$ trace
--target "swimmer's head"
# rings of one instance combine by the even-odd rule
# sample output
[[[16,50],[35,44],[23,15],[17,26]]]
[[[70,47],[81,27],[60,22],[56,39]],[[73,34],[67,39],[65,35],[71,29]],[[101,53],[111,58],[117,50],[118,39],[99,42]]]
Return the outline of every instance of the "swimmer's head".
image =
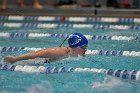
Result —
[[[70,35],[68,39],[68,41],[69,47],[74,48],[75,48],[79,46],[88,45],[88,41],[86,37],[83,35],[79,33],[75,33],[71,35]]]

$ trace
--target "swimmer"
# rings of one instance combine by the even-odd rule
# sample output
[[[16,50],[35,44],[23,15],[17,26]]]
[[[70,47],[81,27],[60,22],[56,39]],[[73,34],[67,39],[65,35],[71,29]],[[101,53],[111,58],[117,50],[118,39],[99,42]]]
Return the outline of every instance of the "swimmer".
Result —
[[[37,51],[29,52],[29,53],[16,56],[8,56],[4,58],[4,62],[11,63],[13,63],[17,61],[24,60],[39,58],[45,58],[48,60],[46,61],[52,62],[58,60],[59,60],[70,57],[78,57],[78,55],[83,56],[84,58],[85,54],[86,50],[87,50],[88,42],[87,38],[83,35],[79,33],[75,33],[71,35],[68,38],[68,42],[69,46],[59,47],[54,47],[42,49]]]

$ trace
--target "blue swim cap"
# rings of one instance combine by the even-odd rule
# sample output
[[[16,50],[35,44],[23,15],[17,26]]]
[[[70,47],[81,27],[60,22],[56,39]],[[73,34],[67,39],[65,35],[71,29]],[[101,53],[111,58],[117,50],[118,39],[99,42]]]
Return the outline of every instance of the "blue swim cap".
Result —
[[[88,44],[88,42],[87,38],[83,35],[79,33],[75,33],[71,35],[70,36],[68,39],[68,41],[69,47],[74,48],[79,47],[77,46],[81,46],[85,44]]]

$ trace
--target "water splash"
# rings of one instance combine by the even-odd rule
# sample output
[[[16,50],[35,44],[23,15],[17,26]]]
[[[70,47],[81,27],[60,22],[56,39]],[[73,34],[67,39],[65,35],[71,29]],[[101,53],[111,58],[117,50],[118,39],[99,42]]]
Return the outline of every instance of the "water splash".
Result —
[[[78,55],[78,57],[69,57],[61,60],[64,61],[68,61],[66,60],[71,61],[77,61],[83,58],[82,56]]]
[[[137,88],[139,88],[139,84],[136,83],[131,81],[124,80],[118,79],[120,78],[116,78],[109,76],[107,76],[107,78],[106,76],[102,82],[96,82],[92,84],[92,89],[93,89],[95,93],[140,93],[139,89],[138,91]],[[136,88],[136,91],[135,89]]]
[[[15,65],[40,65],[44,64],[45,60],[45,58],[36,58],[34,59],[23,60],[16,62],[15,61]]]
[[[92,84],[92,88],[101,89],[105,90],[108,89],[112,89],[113,88],[124,84],[120,79],[116,78],[112,78],[111,76],[107,76],[107,78],[106,76],[103,82],[96,82]]]
[[[0,91],[0,93],[11,93],[13,92],[4,91]]]
[[[0,57],[0,63],[4,63],[4,58]]]
[[[33,85],[27,89],[27,91],[23,93],[53,93],[53,90],[50,83],[48,81],[44,81],[42,82],[40,83],[42,84],[37,84]]]

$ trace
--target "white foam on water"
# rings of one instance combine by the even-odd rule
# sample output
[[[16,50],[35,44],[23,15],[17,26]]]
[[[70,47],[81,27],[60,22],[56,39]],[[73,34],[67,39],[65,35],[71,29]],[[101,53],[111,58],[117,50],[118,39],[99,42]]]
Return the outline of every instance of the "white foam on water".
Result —
[[[37,58],[33,59],[23,60],[15,62],[16,65],[33,65],[40,64],[38,65],[44,64],[45,60],[45,58]]]
[[[5,63],[4,60],[4,58],[0,57],[0,63]]]
[[[83,58],[82,56],[78,55],[78,57],[69,57],[61,60],[65,61],[69,60],[70,61],[75,61],[79,60]]]
[[[26,92],[22,92],[25,93],[53,93],[53,90],[51,85],[48,81],[44,81],[39,84],[34,84],[30,87],[28,88]]]
[[[136,89],[139,88],[139,82],[137,85],[137,83],[133,81],[125,80],[117,78],[110,76],[106,76],[103,81],[99,82],[94,81],[91,86],[91,88],[95,91],[99,91],[96,93],[140,93],[140,91],[138,90],[133,89],[136,88]]]
[[[95,82],[92,84],[92,88],[100,89],[107,90],[105,89],[110,89],[124,84],[120,79],[111,77],[112,76],[108,76],[104,78],[104,81],[100,82]]]
[[[0,91],[0,93],[11,93],[13,92],[4,91]]]

